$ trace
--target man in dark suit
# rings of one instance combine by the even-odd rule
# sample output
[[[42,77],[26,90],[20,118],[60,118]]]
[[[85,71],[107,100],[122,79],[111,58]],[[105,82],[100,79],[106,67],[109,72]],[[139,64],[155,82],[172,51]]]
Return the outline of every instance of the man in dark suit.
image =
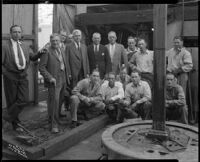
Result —
[[[35,55],[31,49],[31,48],[26,45],[22,42],[18,41],[21,39],[22,35],[22,27],[18,25],[14,25],[10,27],[10,33],[11,39],[4,43],[2,47],[2,71],[4,83],[5,96],[6,98],[8,114],[2,118],[12,123],[13,129],[17,131],[23,131],[18,125],[18,123],[20,123],[18,116],[23,109],[26,104],[27,104],[28,100],[29,89],[27,75],[27,70],[29,66],[30,60],[35,61],[42,55],[44,51],[40,51]]]
[[[118,43],[116,43],[117,37],[115,32],[114,31],[110,31],[108,34],[109,45],[108,43],[106,46],[109,52],[111,60],[112,66],[112,70],[116,75],[119,74],[121,66],[122,66],[123,63],[127,69],[128,65],[127,55],[125,54],[125,50],[123,45]]]
[[[63,100],[64,96],[64,92],[66,87],[66,80],[69,84],[69,78],[68,76],[70,75],[69,66],[68,60],[66,60],[63,49],[59,47],[60,43],[60,35],[59,35],[55,33],[50,36],[50,38],[51,46],[47,49],[47,53],[41,57],[39,68],[41,74],[44,78],[44,84],[48,89],[48,97],[47,104],[48,108],[49,122],[51,122],[51,130],[54,134],[59,132],[58,125],[61,122],[59,117],[59,113],[60,113]]]
[[[71,73],[71,80],[72,78],[71,88],[75,87],[78,81],[79,81],[88,76],[89,76],[89,63],[88,59],[87,48],[84,44],[80,42],[81,40],[81,31],[77,29],[76,29],[72,32],[73,36],[73,42],[66,46],[66,48],[65,52],[67,60],[69,60],[69,65]]]
[[[109,73],[111,70],[111,60],[108,51],[106,47],[100,44],[101,38],[101,37],[100,33],[94,33],[93,36],[92,41],[93,39],[93,44],[89,45],[88,48],[88,57],[89,61],[90,71],[92,71],[97,68],[99,68],[98,69],[100,73],[100,78],[103,79],[105,75]]]

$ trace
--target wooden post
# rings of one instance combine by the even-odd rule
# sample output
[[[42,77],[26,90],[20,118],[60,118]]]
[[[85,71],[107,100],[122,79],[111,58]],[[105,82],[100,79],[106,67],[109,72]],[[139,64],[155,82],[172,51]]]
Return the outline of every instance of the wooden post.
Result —
[[[167,135],[167,133],[165,130],[165,118],[166,114],[165,109],[165,75],[166,71],[165,56],[166,39],[167,17],[167,5],[165,4],[155,4],[153,9],[153,13],[154,33],[154,80],[153,105],[153,109],[152,114],[153,120],[152,129],[149,133],[149,135],[163,139],[166,139]]]
[[[34,47],[34,51],[35,53],[38,52],[38,5],[34,4],[33,7],[33,27],[34,43],[33,41]],[[38,92],[39,94],[38,85],[38,62],[37,60],[34,64],[34,104],[38,104]]]

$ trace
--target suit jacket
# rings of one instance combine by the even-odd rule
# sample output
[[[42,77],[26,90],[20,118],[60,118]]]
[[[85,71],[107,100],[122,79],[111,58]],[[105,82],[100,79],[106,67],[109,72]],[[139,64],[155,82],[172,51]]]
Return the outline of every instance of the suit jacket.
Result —
[[[127,68],[128,66],[127,67],[128,63],[127,56],[126,57],[124,46],[121,44],[116,43],[115,46],[115,51],[113,56],[112,67],[112,71],[116,73],[117,74],[119,74],[122,63],[123,65],[124,63]],[[109,44],[106,45],[106,46],[109,52],[110,55],[109,47]]]
[[[92,44],[88,46],[88,55],[90,71],[91,73],[96,67],[97,64],[98,66],[98,70],[100,71],[100,75],[101,79],[103,79],[105,75],[106,74],[110,72],[111,70],[111,61],[109,53],[106,47],[100,44],[99,46],[99,50],[95,55],[94,49],[94,45]]]
[[[2,73],[7,77],[12,80],[16,80],[25,79],[27,75],[27,70],[29,66],[30,62],[30,60],[34,61],[38,59],[40,56],[40,54],[34,54],[32,50],[29,46],[25,45],[22,41],[20,45],[23,51],[25,58],[26,62],[26,66],[24,70],[18,70],[15,60],[14,52],[13,49],[11,40],[7,40],[2,46]]]
[[[87,51],[87,47],[83,44],[81,43],[80,47],[81,55],[79,52],[76,47],[74,42],[71,43],[66,45],[65,52],[66,57],[69,62],[70,73],[72,77],[72,83],[74,87],[77,84],[73,81],[77,81],[78,79],[79,72],[82,68],[85,78],[90,73],[89,68],[89,64]]]
[[[61,62],[60,61],[55,51],[55,50],[50,47],[49,47],[46,54],[42,55],[39,65],[39,69],[41,74],[44,78],[44,86],[47,87],[51,87],[52,85],[50,82],[51,78],[55,78],[57,81],[58,75],[58,74],[60,71]],[[66,83],[70,84],[69,83],[69,64],[64,54],[64,51],[61,49],[60,48],[63,59],[63,60],[65,67],[65,71],[64,69],[66,79]]]

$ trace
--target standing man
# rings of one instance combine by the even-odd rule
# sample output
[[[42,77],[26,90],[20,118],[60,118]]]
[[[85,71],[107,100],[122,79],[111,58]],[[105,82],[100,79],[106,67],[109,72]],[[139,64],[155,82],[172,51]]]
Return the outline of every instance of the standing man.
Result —
[[[101,37],[100,33],[94,33],[92,38],[93,42],[93,44],[89,45],[88,48],[88,56],[90,68],[90,71],[92,71],[97,68],[99,68],[98,69],[100,73],[100,78],[103,79],[107,73],[108,74],[111,70],[111,63],[110,56],[106,47],[100,44],[101,38]]]
[[[151,90],[148,83],[146,81],[142,81],[140,72],[136,70],[135,70],[131,72],[132,83],[130,83],[126,86],[125,95],[125,100],[121,100],[120,103],[122,103],[121,110],[122,117],[120,118],[135,118],[141,116],[142,120],[146,120],[151,119],[151,106],[152,108],[151,99]]]
[[[175,78],[174,74],[170,73],[169,72],[166,76],[166,106],[165,104],[166,112],[166,117],[169,121],[170,119],[175,120],[173,119],[177,120],[182,123],[187,124],[188,124],[188,114],[186,102],[184,92],[182,87],[175,82]]]
[[[70,34],[67,36],[66,43],[67,44],[69,44],[73,42],[73,36],[74,35]]]
[[[172,73],[177,77],[177,81],[179,85],[181,85],[183,89],[185,94],[186,94],[186,90],[188,78],[188,72],[190,72],[192,70],[193,66],[192,59],[191,55],[189,51],[188,52],[184,46],[183,48],[183,41],[182,37],[178,36],[175,36],[174,39],[174,48],[173,48],[168,51],[167,52],[167,61],[168,59],[167,71]]]
[[[127,68],[128,63],[126,53],[125,55],[125,50],[123,45],[118,43],[116,43],[117,37],[115,32],[114,31],[110,31],[108,34],[109,45],[108,43],[106,46],[108,50],[110,55],[112,67],[112,70],[116,75],[119,74],[121,66],[123,65],[121,64],[125,64],[126,68]]]
[[[78,83],[74,89],[73,88],[71,99],[71,104],[70,106],[71,110],[72,122],[70,126],[72,128],[74,128],[80,125],[81,123],[78,121],[77,116],[77,112],[80,107],[86,112],[92,110],[98,111],[102,111],[104,109],[104,105],[102,101],[102,96],[100,92],[100,86],[101,88],[100,79],[100,75],[98,70],[97,72],[96,68],[92,73],[90,77],[91,78],[86,78],[78,82]]]
[[[72,32],[73,36],[73,42],[66,46],[66,50],[65,51],[67,60],[69,60],[69,64],[72,77],[72,81],[71,88],[73,88],[76,86],[77,82],[81,80],[86,77],[88,77],[89,73],[89,64],[87,51],[87,47],[79,41],[81,41],[81,31],[77,29],[76,29]]]
[[[147,49],[147,44],[145,40],[144,39],[140,39],[138,42],[138,46],[140,50],[134,54],[129,62],[129,66],[132,71],[135,69],[136,69],[141,72],[141,76],[143,80],[147,81],[149,84],[151,89],[152,89],[153,83],[153,57],[154,52],[150,50]]]
[[[128,42],[127,41],[128,47],[129,48],[125,49],[125,52],[127,56],[128,61],[130,61],[130,60],[135,53],[139,50],[136,46],[137,41],[136,38],[135,38],[131,36],[129,36],[127,40]]]
[[[44,78],[44,86],[48,88],[48,96],[47,103],[48,111],[49,121],[51,124],[51,129],[52,133],[58,133],[59,131],[58,125],[60,121],[59,116],[60,110],[61,112],[61,107],[64,95],[64,91],[66,86],[66,80],[69,81],[69,79],[67,79],[69,75],[69,70],[68,72],[69,67],[68,62],[65,57],[64,52],[60,46],[60,35],[55,33],[50,36],[50,39],[51,45],[48,49],[47,53],[41,57],[39,68],[41,74]]]
[[[27,77],[27,70],[29,66],[30,60],[35,61],[44,53],[44,50],[40,51],[37,55],[34,55],[32,50],[26,45],[22,42],[18,41],[21,39],[22,35],[22,27],[18,25],[14,25],[10,27],[10,34],[11,38],[5,43],[2,46],[2,70],[4,85],[5,94],[7,105],[8,115],[4,119],[12,123],[13,129],[17,131],[22,131],[18,125],[20,121],[18,117],[20,113],[23,109],[26,104],[27,104],[28,100],[29,89]]]
[[[65,31],[61,31],[60,34],[61,39],[60,46],[65,52],[66,43],[67,37],[67,33]]]

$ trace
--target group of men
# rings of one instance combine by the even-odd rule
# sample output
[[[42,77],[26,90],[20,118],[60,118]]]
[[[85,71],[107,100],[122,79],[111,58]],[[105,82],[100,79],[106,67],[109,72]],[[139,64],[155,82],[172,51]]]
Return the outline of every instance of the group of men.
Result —
[[[132,36],[128,37],[128,47],[126,50],[123,45],[116,42],[117,36],[113,30],[108,33],[108,38],[109,44],[105,45],[100,44],[101,40],[101,33],[94,32],[92,38],[93,43],[87,47],[85,44],[81,43],[82,33],[77,29],[73,30],[71,37],[72,39],[66,43],[66,35],[62,33],[59,34],[55,33],[50,36],[50,44],[33,56],[32,51],[20,41],[22,30],[21,26],[15,25],[10,28],[11,39],[3,46],[2,59],[2,72],[4,76],[4,86],[7,104],[8,114],[5,118],[12,123],[14,129],[17,130],[21,129],[17,125],[20,121],[18,116],[27,102],[27,98],[28,82],[26,77],[29,59],[34,60],[40,59],[39,66],[39,70],[44,79],[44,84],[48,89],[48,97],[47,102],[49,123],[50,123],[51,132],[55,133],[59,133],[59,124],[63,123],[61,111],[61,107],[64,101],[67,101],[65,106],[70,108],[72,122],[69,127],[74,128],[80,125],[77,115],[78,110],[82,109],[87,119],[86,111],[95,111],[101,114],[106,111],[111,119],[118,123],[123,122],[124,118],[133,118],[140,117],[144,120],[151,119],[153,80],[153,51],[147,49],[147,42],[143,39],[138,40]],[[183,46],[183,41],[181,37],[174,37],[174,47],[167,52],[167,58],[168,62],[167,66],[166,85],[166,102],[167,120],[173,118],[172,114],[181,122],[187,124],[187,107],[185,99],[185,94],[186,84],[188,77],[188,73],[193,67],[191,55]],[[20,53],[22,56],[23,64],[20,63],[21,58]],[[11,88],[14,93],[10,94]]]

